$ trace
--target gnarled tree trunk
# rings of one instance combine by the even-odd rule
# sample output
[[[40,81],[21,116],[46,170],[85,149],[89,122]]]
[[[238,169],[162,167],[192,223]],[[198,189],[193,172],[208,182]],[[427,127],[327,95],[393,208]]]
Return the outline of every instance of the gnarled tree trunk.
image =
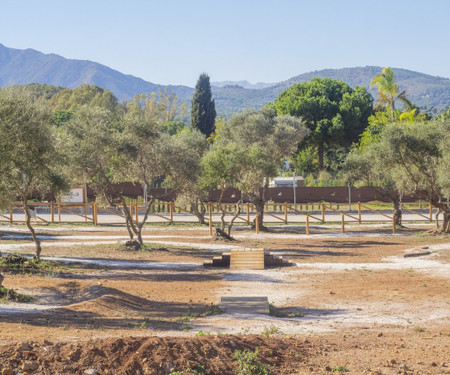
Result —
[[[394,217],[394,221],[396,225],[401,226],[402,224],[402,212],[400,204],[400,198],[401,197],[397,196],[396,197],[392,199],[393,204],[394,208],[393,215]]]
[[[36,249],[35,253],[34,260],[39,261],[42,249],[40,240],[37,237],[34,229],[31,224],[31,216],[29,208],[27,204],[27,202],[26,197],[22,197],[22,207],[24,211],[25,214],[26,224],[31,234],[33,240],[35,244]]]

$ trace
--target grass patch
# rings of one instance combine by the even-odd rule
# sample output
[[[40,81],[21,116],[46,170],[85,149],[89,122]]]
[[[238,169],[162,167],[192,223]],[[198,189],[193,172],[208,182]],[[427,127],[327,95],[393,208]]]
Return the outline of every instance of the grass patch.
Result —
[[[36,261],[32,259],[28,259],[22,255],[16,254],[9,254],[5,256],[0,258],[0,272],[7,274],[7,273],[16,274],[34,274],[46,276],[55,277],[62,273],[69,273],[69,268],[61,263],[50,261]]]
[[[278,335],[283,334],[282,331],[276,326],[272,325],[269,327],[264,327],[263,331],[262,331],[261,335],[268,337],[272,335]]]
[[[343,366],[334,366],[336,367],[331,367],[331,371],[336,372],[348,372],[349,370]]]
[[[1,286],[0,287],[0,303],[13,302],[19,302],[26,303],[32,301],[32,297],[17,292],[13,289],[9,289],[5,287]]]

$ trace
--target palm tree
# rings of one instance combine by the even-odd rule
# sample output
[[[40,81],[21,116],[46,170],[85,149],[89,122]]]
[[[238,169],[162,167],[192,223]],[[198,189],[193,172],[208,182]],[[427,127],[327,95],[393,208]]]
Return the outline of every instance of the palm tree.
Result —
[[[370,89],[375,85],[378,89],[378,94],[379,98],[376,104],[377,107],[381,107],[390,110],[391,116],[391,120],[394,120],[395,105],[395,101],[399,101],[404,104],[407,108],[411,108],[412,104],[406,97],[406,89],[399,93],[398,84],[394,82],[394,73],[392,69],[386,66],[382,71],[382,73],[374,77],[371,82]]]

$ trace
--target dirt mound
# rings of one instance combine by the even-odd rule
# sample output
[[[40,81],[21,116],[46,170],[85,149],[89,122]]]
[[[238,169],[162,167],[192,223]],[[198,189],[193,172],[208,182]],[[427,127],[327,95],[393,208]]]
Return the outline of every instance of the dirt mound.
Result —
[[[291,373],[286,366],[292,369],[303,357],[305,341],[288,337],[236,336],[227,335],[221,336],[206,335],[201,337],[185,338],[163,337],[131,338],[98,340],[81,343],[62,343],[54,345],[48,342],[42,344],[34,343],[21,343],[17,346],[3,347],[0,353],[0,364],[5,368],[16,370],[22,368],[25,363],[33,362],[39,366],[38,370],[39,374],[82,374],[91,369],[91,373],[106,374],[145,374],[164,375],[183,370],[187,375],[190,368],[196,371],[192,373],[207,373],[213,375],[236,374],[237,364],[231,355],[237,350],[244,350],[253,351],[258,347],[262,362],[270,366],[275,374],[282,374]],[[22,350],[23,347],[32,350]]]

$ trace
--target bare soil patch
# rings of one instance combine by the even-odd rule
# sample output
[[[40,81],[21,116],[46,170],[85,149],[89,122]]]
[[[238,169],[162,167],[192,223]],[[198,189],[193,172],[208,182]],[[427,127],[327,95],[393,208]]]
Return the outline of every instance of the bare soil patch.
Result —
[[[224,269],[204,269],[200,264],[219,253],[212,245],[222,244],[225,248],[231,244],[206,238],[208,228],[148,228],[148,234],[163,236],[179,245],[154,244],[146,251],[127,251],[117,241],[107,244],[78,244],[75,236],[86,235],[86,230],[51,230],[52,236],[73,236],[68,246],[46,246],[51,240],[43,241],[43,256],[87,257],[94,259],[165,262],[169,264],[199,263],[191,268],[140,269],[131,267],[85,266],[79,264],[57,265],[43,273],[3,271],[5,287],[34,297],[29,304],[0,303],[0,367],[19,371],[26,361],[34,361],[39,367],[29,373],[50,374],[83,374],[84,370],[95,369],[101,374],[161,374],[205,368],[212,374],[236,374],[237,363],[231,356],[235,350],[259,350],[261,359],[276,374],[322,374],[340,373],[332,369],[344,368],[355,374],[450,374],[450,275],[447,271],[450,258],[450,246],[448,237],[426,235],[421,229],[403,230],[400,236],[388,236],[385,229],[376,228],[359,236],[356,232],[346,237],[307,237],[279,230],[256,238],[252,232],[239,231],[235,245],[243,247],[263,247],[298,263],[298,267],[252,271],[235,271]],[[212,314],[221,296],[268,296],[276,316]],[[406,251],[425,248],[431,251],[430,255],[412,259],[402,257]],[[93,232],[89,235],[110,236],[124,235],[123,229]],[[23,342],[29,344],[30,350],[20,351],[17,345]],[[14,240],[0,239],[0,245],[15,244]],[[281,333],[273,335],[260,335],[264,332]],[[33,249],[24,249],[26,253],[32,254]]]

